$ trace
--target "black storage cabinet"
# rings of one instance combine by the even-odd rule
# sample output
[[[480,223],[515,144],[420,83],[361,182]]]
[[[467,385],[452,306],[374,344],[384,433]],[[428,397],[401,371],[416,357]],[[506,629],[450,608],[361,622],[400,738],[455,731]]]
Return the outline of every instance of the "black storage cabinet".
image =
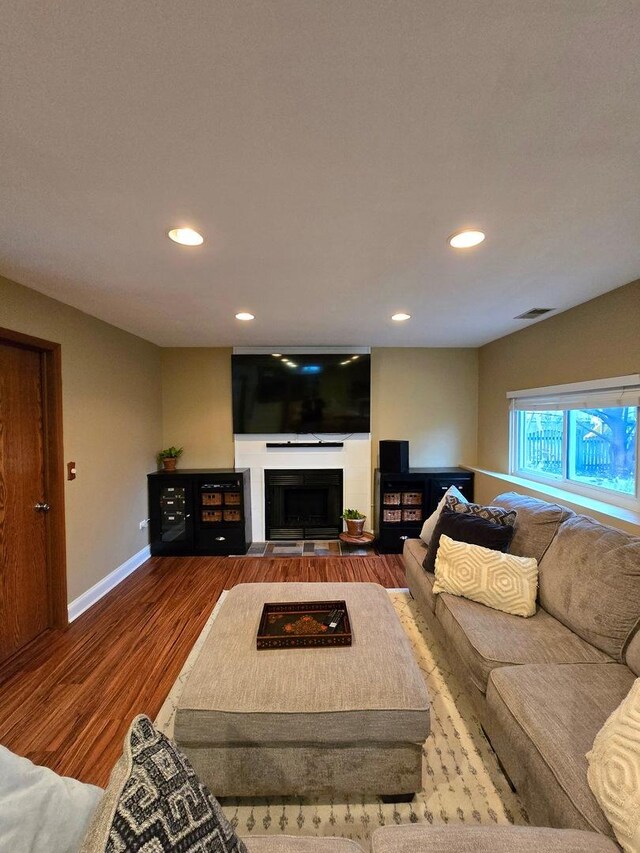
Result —
[[[401,553],[406,539],[418,537],[424,521],[436,508],[443,495],[451,485],[455,485],[469,501],[473,501],[474,474],[461,468],[413,468],[405,473],[386,473],[376,470],[375,475],[375,528],[378,550],[382,553]]]
[[[185,469],[173,472],[156,471],[148,475],[149,516],[150,520],[150,548],[152,556],[169,555],[219,555],[246,554],[251,542],[250,469]]]

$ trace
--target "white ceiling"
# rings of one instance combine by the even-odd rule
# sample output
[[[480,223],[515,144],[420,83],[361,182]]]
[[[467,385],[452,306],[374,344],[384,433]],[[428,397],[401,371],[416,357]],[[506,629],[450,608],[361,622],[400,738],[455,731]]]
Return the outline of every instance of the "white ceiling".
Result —
[[[640,3],[635,0],[197,0],[102,0],[0,0],[0,217],[0,273],[162,345],[343,344],[434,346],[477,345],[524,326],[512,317],[534,306],[565,309],[640,276]],[[488,240],[476,250],[456,252],[445,243],[449,233],[468,224],[486,230]],[[178,247],[164,236],[175,225],[192,225],[207,239],[200,249]],[[254,323],[241,324],[232,316],[242,309],[257,314]],[[401,325],[388,320],[394,311],[411,312],[413,320]]]

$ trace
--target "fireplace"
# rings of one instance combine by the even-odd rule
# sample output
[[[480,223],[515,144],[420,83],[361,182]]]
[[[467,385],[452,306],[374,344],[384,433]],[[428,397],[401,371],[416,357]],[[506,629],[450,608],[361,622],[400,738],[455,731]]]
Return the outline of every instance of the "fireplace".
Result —
[[[298,539],[331,539],[337,537],[342,528],[340,517],[343,506],[343,469],[281,469],[277,470],[265,470],[265,535],[267,540]]]

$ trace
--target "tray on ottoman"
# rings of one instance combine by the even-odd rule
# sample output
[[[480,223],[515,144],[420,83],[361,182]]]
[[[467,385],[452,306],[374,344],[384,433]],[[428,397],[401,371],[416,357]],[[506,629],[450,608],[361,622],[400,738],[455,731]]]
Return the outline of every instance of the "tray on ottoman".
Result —
[[[257,649],[308,648],[339,646],[350,646],[352,642],[351,628],[345,600],[329,600],[304,602],[266,603],[263,609],[257,636]],[[332,631],[326,623],[328,617],[335,609],[343,612],[336,629]]]

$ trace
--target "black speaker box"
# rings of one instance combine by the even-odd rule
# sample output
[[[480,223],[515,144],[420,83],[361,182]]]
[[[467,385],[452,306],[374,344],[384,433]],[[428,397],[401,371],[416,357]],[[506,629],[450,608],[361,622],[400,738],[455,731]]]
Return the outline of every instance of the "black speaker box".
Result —
[[[405,440],[381,440],[379,443],[379,465],[381,473],[407,473],[409,470],[409,442]]]

